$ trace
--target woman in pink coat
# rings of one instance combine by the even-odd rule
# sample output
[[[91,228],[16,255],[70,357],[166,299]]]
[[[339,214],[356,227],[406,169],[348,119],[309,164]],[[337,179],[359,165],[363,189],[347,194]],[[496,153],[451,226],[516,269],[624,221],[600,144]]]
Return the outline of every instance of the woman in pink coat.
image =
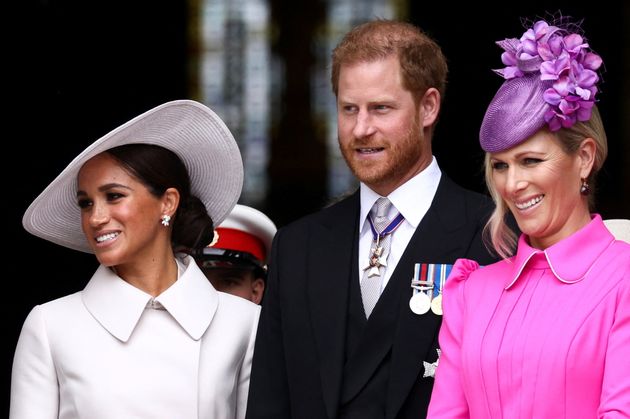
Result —
[[[595,102],[601,57],[593,53],[577,27],[538,21],[518,39],[508,39],[497,43],[505,50],[502,59],[507,68],[496,71],[506,79],[487,109],[480,133],[481,146],[486,152],[486,181],[497,207],[486,228],[491,244],[505,260],[482,268],[471,260],[458,260],[445,285],[443,299],[444,321],[439,337],[441,352],[428,418],[550,418],[630,418],[630,244],[616,240],[603,224],[601,216],[589,210],[595,175],[602,166],[607,153],[606,137]],[[503,222],[508,211],[514,216],[522,233],[518,239]]]

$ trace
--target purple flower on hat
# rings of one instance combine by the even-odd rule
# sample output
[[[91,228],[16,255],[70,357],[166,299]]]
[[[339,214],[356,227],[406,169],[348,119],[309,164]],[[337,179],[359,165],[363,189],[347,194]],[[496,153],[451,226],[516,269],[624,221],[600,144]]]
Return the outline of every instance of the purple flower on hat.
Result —
[[[501,57],[505,68],[494,71],[508,80],[539,72],[541,81],[552,81],[551,87],[545,90],[543,97],[549,108],[543,116],[551,131],[556,131],[562,127],[567,128],[579,121],[586,121],[590,118],[592,108],[595,102],[599,78],[597,71],[603,63],[600,56],[588,50],[589,45],[581,35],[548,24],[543,19],[534,24],[532,28],[527,29],[520,39],[507,39],[496,43],[505,50]]]
[[[533,27],[529,29],[524,33],[520,39],[522,47],[521,58],[532,58],[539,55],[538,46],[541,41],[549,32],[551,27],[544,21],[541,20],[535,23]]]

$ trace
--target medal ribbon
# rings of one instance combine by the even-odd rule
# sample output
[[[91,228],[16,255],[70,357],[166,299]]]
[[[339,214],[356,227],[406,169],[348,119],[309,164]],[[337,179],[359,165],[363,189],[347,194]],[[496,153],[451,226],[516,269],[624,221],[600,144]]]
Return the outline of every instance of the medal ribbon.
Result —
[[[373,237],[373,241],[377,243],[387,235],[392,233],[401,225],[404,220],[404,218],[400,212],[381,232],[377,232],[372,219],[371,215],[368,215],[368,219],[369,223],[372,233]]]
[[[453,264],[416,263],[414,266],[414,274],[411,281],[412,297],[410,300],[410,307],[413,312],[420,315],[426,313],[430,308],[433,313],[437,315],[442,315],[441,302],[443,287],[452,269]],[[418,293],[422,293],[426,299],[419,298]]]
[[[414,269],[414,276],[412,279],[411,287],[413,290],[413,294],[425,291],[431,291],[428,295],[432,299],[441,294],[445,283],[452,269],[453,265],[451,264],[440,264],[416,263]]]
[[[433,298],[434,298],[441,294],[443,290],[444,285],[452,269],[453,265],[451,264],[437,264],[436,267],[437,273],[434,278],[434,283]]]
[[[434,286],[435,264],[417,263],[414,266],[414,275],[411,282],[411,287],[413,291],[412,295],[420,292],[424,292],[430,297],[431,297]],[[431,291],[429,294],[425,291]]]

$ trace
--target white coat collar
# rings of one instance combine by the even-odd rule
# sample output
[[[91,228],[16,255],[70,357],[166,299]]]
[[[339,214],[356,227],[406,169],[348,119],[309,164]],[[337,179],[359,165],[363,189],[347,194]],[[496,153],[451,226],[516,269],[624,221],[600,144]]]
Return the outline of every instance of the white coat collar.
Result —
[[[110,269],[101,264],[82,293],[82,300],[87,309],[96,320],[110,333],[123,342],[127,342],[150,301],[152,296],[131,285],[119,277]],[[182,261],[185,269],[177,281],[161,294],[153,299],[161,305],[194,340],[199,340],[205,332],[211,322],[218,305],[218,294],[190,256],[186,256]]]

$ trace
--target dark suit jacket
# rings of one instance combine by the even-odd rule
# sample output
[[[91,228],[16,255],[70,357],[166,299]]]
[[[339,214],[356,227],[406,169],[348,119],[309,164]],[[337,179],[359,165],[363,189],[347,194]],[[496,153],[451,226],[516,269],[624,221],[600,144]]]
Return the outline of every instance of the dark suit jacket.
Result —
[[[386,355],[390,357],[390,376],[387,388],[385,418],[425,418],[433,382],[433,378],[423,378],[423,361],[432,362],[436,360],[437,339],[441,318],[430,311],[422,315],[414,314],[407,305],[412,292],[410,286],[414,263],[453,263],[457,258],[468,257],[484,265],[494,261],[482,243],[482,229],[493,207],[491,200],[483,195],[463,189],[442,174],[434,201],[412,237],[383,293],[398,291],[396,309],[377,303],[362,341],[361,354],[344,377],[346,334],[350,281],[358,281],[358,259],[357,248],[360,198],[358,192],[334,205],[299,220],[281,229],[275,237],[270,262],[270,272],[260,320],[254,354],[246,419],[309,419],[338,418],[343,385],[344,392],[359,391]]]

